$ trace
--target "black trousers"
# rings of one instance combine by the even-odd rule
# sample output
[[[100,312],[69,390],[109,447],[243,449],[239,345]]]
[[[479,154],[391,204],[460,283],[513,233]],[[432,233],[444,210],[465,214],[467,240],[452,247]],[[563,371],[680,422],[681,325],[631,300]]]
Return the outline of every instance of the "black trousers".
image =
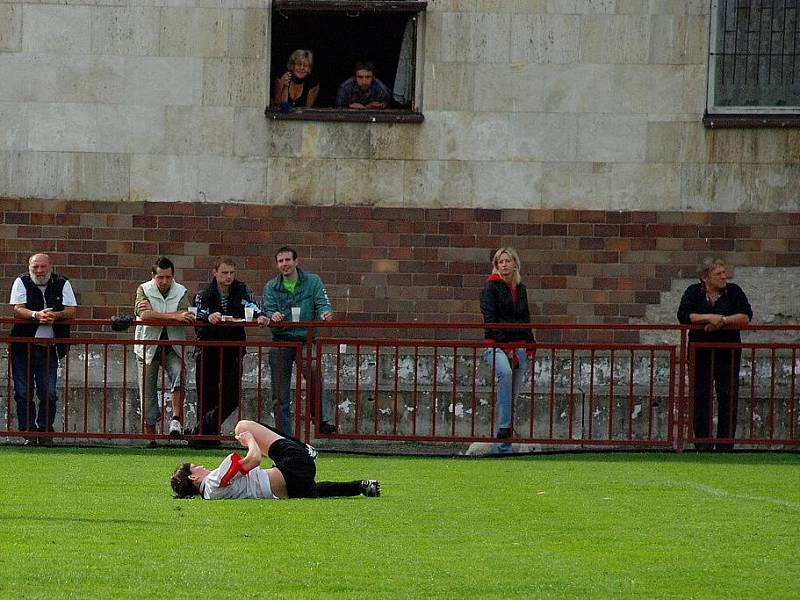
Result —
[[[286,438],[275,441],[271,446],[268,454],[270,458],[283,475],[286,482],[289,498],[317,498],[351,496],[356,496],[362,493],[363,488],[361,481],[339,482],[315,482],[316,465],[313,459],[308,453],[306,445],[293,438]],[[277,431],[270,427],[271,431]]]
[[[698,348],[695,355],[693,430],[696,438],[707,438],[713,435],[711,414],[712,396],[712,383],[717,402],[717,438],[733,438],[736,432],[739,383],[739,374],[741,359],[741,349],[732,349]]]
[[[197,349],[196,359],[196,382],[198,393],[198,433],[202,435],[218,435],[222,424],[238,408],[241,394],[241,361],[243,352],[241,348],[204,346]]]

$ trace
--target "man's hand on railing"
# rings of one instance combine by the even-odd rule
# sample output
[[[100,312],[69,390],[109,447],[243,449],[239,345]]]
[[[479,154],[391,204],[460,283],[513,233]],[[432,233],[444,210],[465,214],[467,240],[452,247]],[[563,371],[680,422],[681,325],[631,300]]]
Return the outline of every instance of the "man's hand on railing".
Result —
[[[42,324],[49,324],[53,323],[56,319],[56,315],[54,313],[52,308],[46,308],[39,311],[35,311],[35,315],[36,321]]]
[[[195,322],[195,318],[194,314],[188,311],[181,311],[173,314],[172,317],[176,320],[181,323],[188,324],[192,324]]]

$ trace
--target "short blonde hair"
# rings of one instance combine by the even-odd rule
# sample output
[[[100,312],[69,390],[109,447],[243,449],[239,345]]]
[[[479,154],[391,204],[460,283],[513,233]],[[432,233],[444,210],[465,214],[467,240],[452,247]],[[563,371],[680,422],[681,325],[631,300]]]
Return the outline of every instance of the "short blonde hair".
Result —
[[[521,280],[520,272],[521,268],[521,263],[517,251],[511,247],[500,247],[494,254],[492,260],[492,274],[499,274],[497,267],[498,262],[502,254],[508,254],[514,261],[516,265],[516,268],[513,274],[512,283],[517,286]]]
[[[287,65],[287,69],[291,71],[291,70],[294,65],[304,59],[308,64],[309,68],[309,72],[311,72],[313,68],[313,54],[310,50],[304,49],[296,49],[290,56]]]
[[[710,274],[712,270],[718,267],[728,268],[726,264],[721,258],[711,257],[706,257],[699,263],[697,270],[697,274],[700,280],[702,280]]]

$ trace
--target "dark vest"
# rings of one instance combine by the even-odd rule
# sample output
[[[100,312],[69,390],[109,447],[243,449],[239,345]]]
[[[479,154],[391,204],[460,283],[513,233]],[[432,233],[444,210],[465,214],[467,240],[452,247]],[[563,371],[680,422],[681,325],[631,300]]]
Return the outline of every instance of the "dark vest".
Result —
[[[205,340],[238,341],[242,341],[246,339],[244,327],[229,327],[225,326],[219,327],[210,326],[208,327],[198,327],[196,333],[198,339]],[[238,319],[244,318],[244,307],[241,302],[245,299],[246,285],[235,279],[229,289],[227,314]],[[215,279],[212,279],[206,288],[200,291],[198,295],[202,297],[202,302],[211,313],[222,311],[221,297]]]
[[[63,289],[68,279],[52,272],[43,296],[39,288],[33,281],[29,274],[20,275],[20,278],[26,289],[26,300],[25,307],[33,311],[40,311],[46,308],[52,308],[55,312],[64,310],[63,299]],[[14,324],[11,333],[11,337],[34,337],[39,323],[32,321]],[[53,323],[55,338],[67,338],[71,335],[69,325]],[[66,344],[57,344],[57,350],[60,356],[64,356],[66,352]]]

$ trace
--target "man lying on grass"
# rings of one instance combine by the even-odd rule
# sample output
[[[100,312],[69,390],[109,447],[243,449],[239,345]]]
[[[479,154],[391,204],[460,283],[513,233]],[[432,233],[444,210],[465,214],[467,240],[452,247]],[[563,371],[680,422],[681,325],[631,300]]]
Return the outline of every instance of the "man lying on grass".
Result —
[[[380,496],[380,483],[376,480],[367,480],[347,482],[316,482],[315,449],[296,440],[287,438],[257,422],[242,420],[237,423],[234,436],[248,452],[243,459],[236,453],[229,454],[216,469],[210,470],[201,465],[186,463],[180,464],[171,477],[171,485],[176,498],[186,498],[198,495],[204,499],[268,499],[315,498],[364,495],[370,497]],[[273,467],[266,469],[260,467],[263,455],[267,455],[274,463]]]

